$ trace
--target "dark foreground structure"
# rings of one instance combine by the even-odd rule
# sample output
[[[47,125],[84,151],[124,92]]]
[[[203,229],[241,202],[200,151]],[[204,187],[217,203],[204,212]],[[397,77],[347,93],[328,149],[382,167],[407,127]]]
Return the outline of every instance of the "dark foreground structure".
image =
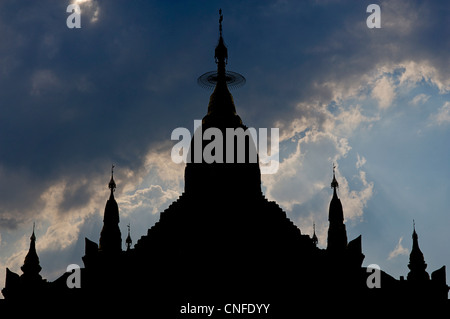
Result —
[[[312,313],[321,317],[327,314],[355,317],[370,314],[389,315],[398,314],[403,316],[421,310],[432,312],[448,311],[448,287],[446,283],[445,266],[429,275],[419,246],[417,232],[413,230],[413,242],[407,278],[398,280],[381,271],[362,267],[363,256],[360,236],[348,242],[344,220],[343,208],[338,195],[338,184],[333,171],[327,249],[317,248],[317,236],[304,235],[275,202],[267,200],[262,193],[259,162],[250,160],[254,145],[247,136],[246,158],[243,163],[224,163],[229,150],[223,149],[222,163],[195,162],[193,153],[188,155],[192,160],[185,168],[185,189],[179,198],[160,214],[160,219],[133,247],[130,235],[125,240],[126,250],[122,250],[122,237],[119,227],[119,208],[114,196],[116,185],[112,175],[109,185],[111,192],[106,204],[99,244],[86,238],[84,266],[80,271],[81,288],[69,288],[67,282],[72,273],[66,273],[53,282],[45,281],[39,274],[41,269],[35,247],[35,235],[31,236],[30,248],[23,265],[21,276],[6,269],[6,284],[2,292],[5,299],[0,305],[0,313],[7,311],[21,313],[28,310],[36,314],[58,315],[57,309],[66,309],[66,314],[90,317],[97,315],[139,314],[146,318],[296,318]],[[226,137],[225,128],[247,128],[237,114],[227,83],[230,79],[226,72],[227,50],[221,32],[215,53],[218,69],[212,80],[215,84],[202,125],[195,134],[200,134],[212,127],[219,129]],[[194,135],[190,150],[194,150],[196,140]],[[203,140],[202,150],[209,144]],[[233,157],[237,160],[236,148]]]

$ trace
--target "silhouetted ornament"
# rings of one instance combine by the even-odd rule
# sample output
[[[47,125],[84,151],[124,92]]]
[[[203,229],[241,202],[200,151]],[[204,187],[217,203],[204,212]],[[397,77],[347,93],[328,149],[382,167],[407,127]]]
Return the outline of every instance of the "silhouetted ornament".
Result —
[[[315,247],[316,245],[317,247],[318,241],[318,239],[315,232],[315,223],[313,223],[313,232],[312,241]]]
[[[126,244],[127,250],[130,250],[131,249],[132,241],[130,234],[130,224],[127,225],[128,231],[128,235],[126,239]]]
[[[214,89],[218,81],[218,72],[214,71],[210,71],[205,73],[199,77],[197,81],[200,86],[207,89]],[[225,79],[229,89],[233,89],[241,87],[247,82],[244,76],[238,73],[230,71],[225,71]]]
[[[230,71],[226,71],[225,68],[228,59],[227,48],[224,42],[222,34],[222,24],[223,18],[222,11],[220,8],[219,13],[219,40],[218,44],[215,49],[215,61],[218,66],[217,72],[213,71],[207,72],[200,76],[197,81],[200,86],[207,89],[214,89],[219,81],[225,80],[226,84],[230,89],[237,88],[242,86],[247,82],[244,76],[238,73]]]
[[[336,167],[333,163],[333,178],[331,184],[331,188],[334,188],[335,191],[339,186],[339,185],[335,177],[335,169]]]
[[[116,184],[113,177],[114,169],[114,167],[116,166],[112,165],[111,172],[111,178],[109,183],[108,186],[111,191],[111,193],[115,191],[116,185]]]

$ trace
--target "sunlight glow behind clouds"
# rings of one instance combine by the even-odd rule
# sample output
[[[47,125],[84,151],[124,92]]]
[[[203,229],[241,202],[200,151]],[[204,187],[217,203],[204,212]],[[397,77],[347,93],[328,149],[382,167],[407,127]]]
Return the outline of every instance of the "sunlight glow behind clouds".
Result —
[[[71,4],[76,4],[80,6],[81,12],[81,16],[83,17],[86,15],[90,17],[90,22],[93,23],[97,22],[99,18],[100,8],[100,7],[97,0],[74,0]]]

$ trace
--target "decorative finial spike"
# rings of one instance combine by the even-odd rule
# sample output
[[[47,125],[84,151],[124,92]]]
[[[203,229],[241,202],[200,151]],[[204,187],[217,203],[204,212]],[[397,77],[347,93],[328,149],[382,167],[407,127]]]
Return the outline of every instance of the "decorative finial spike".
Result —
[[[132,241],[130,234],[130,224],[129,222],[127,226],[128,230],[128,235],[125,242],[126,242],[127,250],[128,252],[131,249]]]
[[[315,232],[315,223],[313,220],[313,232],[312,241],[315,246],[317,246],[318,242],[318,240],[317,236]]]
[[[34,241],[36,240],[35,231],[35,222],[33,222],[33,225],[32,234],[30,238],[30,240]]]
[[[219,82],[224,83],[230,88],[237,88],[245,84],[246,80],[241,74],[234,72],[226,71],[226,67],[228,60],[228,54],[227,48],[224,42],[222,31],[222,22],[223,20],[222,9],[219,9],[219,40],[217,45],[215,49],[215,53],[214,58],[217,65],[217,72],[212,71],[202,74],[197,80],[198,84],[203,87],[209,89],[214,89]]]
[[[219,32],[221,38],[222,36],[222,22],[223,20],[222,9],[219,9]]]
[[[336,166],[333,162],[333,179],[331,183],[331,188],[334,188],[335,191],[339,186],[339,185],[335,177],[335,172]]]
[[[116,165],[112,164],[111,173],[111,177],[110,181],[108,185],[109,189],[111,189],[111,193],[115,191],[116,185],[116,184],[113,177],[114,172],[114,168],[115,166]]]

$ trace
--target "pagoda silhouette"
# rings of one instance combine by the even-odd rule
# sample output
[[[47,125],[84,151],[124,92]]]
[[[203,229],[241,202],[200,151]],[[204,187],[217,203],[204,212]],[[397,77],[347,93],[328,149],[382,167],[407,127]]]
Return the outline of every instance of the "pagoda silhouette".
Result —
[[[6,284],[2,291],[5,299],[0,305],[0,311],[25,311],[23,305],[36,305],[25,308],[38,313],[51,313],[56,305],[83,316],[117,314],[121,312],[143,314],[148,318],[189,318],[189,314],[179,314],[183,305],[213,305],[218,309],[210,316],[214,318],[244,318],[243,314],[226,314],[223,309],[225,304],[271,304],[267,314],[252,314],[251,318],[295,318],[308,313],[352,316],[393,311],[400,314],[417,309],[448,311],[448,287],[446,283],[445,266],[428,275],[415,228],[407,278],[396,279],[380,270],[379,288],[368,283],[375,270],[361,266],[364,259],[361,236],[348,242],[344,218],[344,210],[338,195],[339,184],[333,166],[332,191],[328,214],[329,225],[326,249],[319,248],[315,228],[312,236],[302,233],[276,202],[268,200],[262,192],[259,161],[254,162],[249,159],[255,145],[248,135],[246,142],[246,161],[238,163],[194,161],[192,149],[207,147],[208,141],[197,147],[195,134],[201,134],[209,128],[217,128],[224,133],[227,128],[248,130],[237,113],[233,98],[228,88],[226,67],[228,54],[222,33],[222,15],[220,15],[220,31],[215,53],[217,71],[214,90],[210,97],[207,112],[192,139],[185,169],[184,193],[160,214],[160,219],[133,246],[129,227],[123,250],[119,208],[114,195],[116,187],[113,169],[109,183],[110,195],[106,203],[99,244],[86,238],[80,288],[70,288],[67,283],[71,272],[65,273],[51,283],[39,276],[41,269],[35,246],[36,238],[34,231],[30,239],[30,248],[22,267],[22,276],[6,269]],[[225,147],[222,154],[224,160],[227,156]],[[197,319],[207,315],[198,313]]]

